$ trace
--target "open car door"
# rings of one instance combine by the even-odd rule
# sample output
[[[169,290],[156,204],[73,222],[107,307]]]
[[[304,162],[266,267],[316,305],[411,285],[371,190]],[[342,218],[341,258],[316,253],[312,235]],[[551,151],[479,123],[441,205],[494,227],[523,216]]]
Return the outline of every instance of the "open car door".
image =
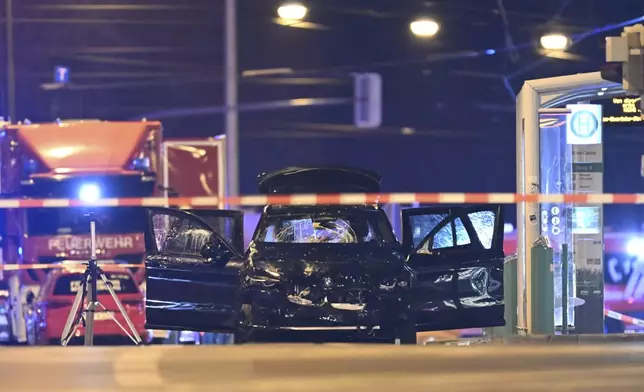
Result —
[[[146,234],[146,299],[145,303],[146,319],[146,328],[153,329],[202,331],[207,332],[233,332],[241,306],[239,295],[239,280],[241,253],[226,238],[239,238],[243,229],[240,225],[242,218],[242,212],[222,210],[200,210],[191,212],[169,208],[148,208],[150,228]]]
[[[408,253],[408,265],[413,272],[411,284],[412,302],[410,307],[411,319],[415,322],[417,331],[425,331],[492,327],[505,325],[503,289],[503,220],[501,214],[501,206],[485,206],[442,208],[417,208],[403,210],[403,243]]]

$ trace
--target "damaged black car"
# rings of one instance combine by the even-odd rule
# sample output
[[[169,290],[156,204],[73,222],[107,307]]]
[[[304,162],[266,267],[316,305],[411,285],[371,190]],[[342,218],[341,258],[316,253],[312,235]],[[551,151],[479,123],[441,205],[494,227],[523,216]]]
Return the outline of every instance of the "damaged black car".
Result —
[[[150,230],[146,237],[146,314],[147,328],[233,333],[237,342],[273,340],[338,341],[398,341],[415,344],[417,332],[425,331],[504,326],[503,269],[503,224],[500,205],[404,209],[402,213],[403,227],[402,243],[396,238],[385,212],[377,205],[330,205],[269,205],[265,207],[250,245],[244,250],[242,212],[226,210],[183,210],[167,208],[149,208]],[[295,167],[260,175],[259,192],[267,195],[294,194],[379,193],[381,177],[366,170],[340,167]]]

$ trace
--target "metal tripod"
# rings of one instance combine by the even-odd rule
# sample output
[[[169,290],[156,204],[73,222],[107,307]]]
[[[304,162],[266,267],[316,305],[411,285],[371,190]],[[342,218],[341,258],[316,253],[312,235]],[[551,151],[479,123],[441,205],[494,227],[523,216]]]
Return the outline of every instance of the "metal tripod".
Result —
[[[113,289],[111,283],[98,265],[96,258],[96,222],[90,215],[90,233],[91,255],[81,281],[81,285],[73,302],[72,307],[63,330],[61,337],[61,345],[66,346],[73,337],[80,324],[83,323],[85,327],[84,346],[93,346],[94,342],[94,325],[96,312],[107,312],[105,306],[98,301],[97,292],[97,281],[100,278],[117,306],[119,311],[126,323],[129,331],[112,315],[111,318],[136,345],[144,344],[141,338],[119,299]],[[85,307],[85,298],[89,298]]]

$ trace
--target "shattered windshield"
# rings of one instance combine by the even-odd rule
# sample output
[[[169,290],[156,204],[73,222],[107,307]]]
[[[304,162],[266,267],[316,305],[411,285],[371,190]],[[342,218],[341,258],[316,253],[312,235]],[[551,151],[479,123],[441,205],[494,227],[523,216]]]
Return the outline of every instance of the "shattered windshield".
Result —
[[[344,215],[317,213],[309,213],[307,214],[290,214],[269,216],[262,220],[255,241],[269,243],[312,243],[345,244],[367,243],[378,240],[377,232],[368,217],[351,214]]]

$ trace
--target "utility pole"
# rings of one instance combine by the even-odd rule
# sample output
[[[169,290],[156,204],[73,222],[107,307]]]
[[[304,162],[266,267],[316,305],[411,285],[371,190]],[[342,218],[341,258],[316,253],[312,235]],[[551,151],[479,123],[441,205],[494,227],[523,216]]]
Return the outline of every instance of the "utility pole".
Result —
[[[16,114],[16,97],[15,72],[14,49],[13,18],[13,0],[6,0],[6,31],[7,63],[7,89],[8,113],[9,119],[13,122],[17,121]]]
[[[237,54],[238,50],[237,45],[237,27],[236,0],[226,0],[225,5],[225,36],[224,40],[225,54],[224,79],[225,87],[225,104],[226,110],[225,114],[226,146],[226,164],[227,190],[226,194],[230,197],[239,195],[239,167],[238,108],[238,77]]]

